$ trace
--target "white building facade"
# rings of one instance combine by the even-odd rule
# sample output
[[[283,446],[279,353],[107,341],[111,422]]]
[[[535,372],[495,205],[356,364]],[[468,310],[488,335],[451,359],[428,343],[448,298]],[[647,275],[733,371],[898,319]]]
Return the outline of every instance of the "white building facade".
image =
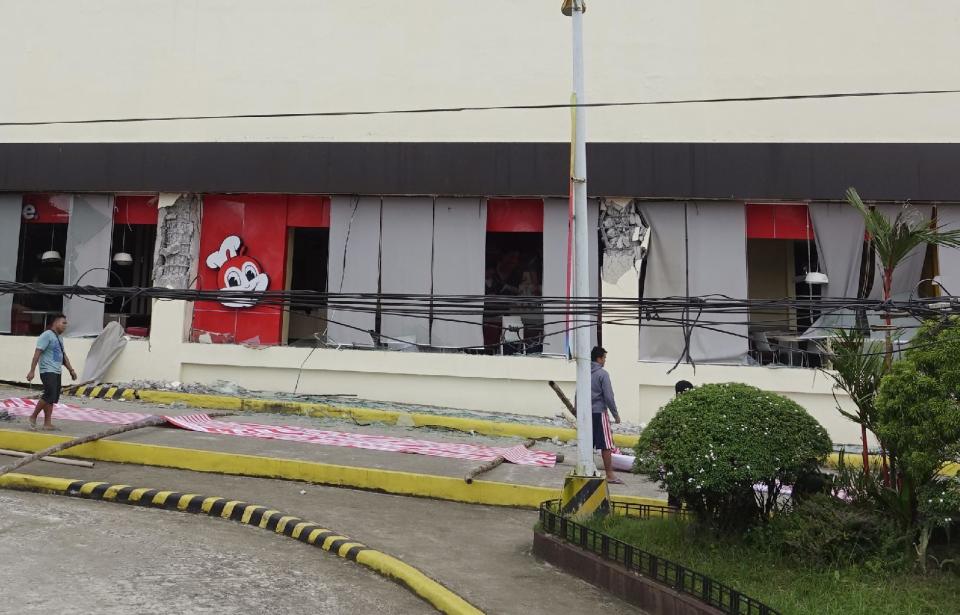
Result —
[[[417,318],[388,310],[293,309],[137,300],[97,304],[78,298],[0,297],[0,380],[22,381],[35,335],[50,314],[63,308],[76,328],[66,348],[77,364],[104,323],[116,319],[134,337],[105,377],[109,380],[235,381],[249,389],[356,394],[364,398],[541,415],[560,410],[546,381],[573,382],[561,321],[540,313],[505,321],[496,297],[563,297],[567,292],[569,109],[521,109],[407,114],[310,116],[306,113],[561,104],[570,98],[569,21],[554,2],[492,0],[475,6],[437,0],[331,2],[108,2],[19,3],[0,9],[7,34],[0,38],[0,189],[0,280],[105,286],[175,286],[208,290],[240,284],[256,289],[431,295],[486,295],[482,313],[451,320],[432,312]],[[609,299],[718,295],[756,298],[877,296],[863,255],[863,225],[841,200],[849,185],[893,215],[908,201],[912,213],[951,226],[960,216],[960,126],[956,94],[599,107],[588,110],[588,183],[595,292]],[[960,9],[939,3],[815,2],[791,7],[765,3],[643,3],[632,0],[593,1],[585,17],[588,102],[606,103],[955,89],[960,82],[955,31]],[[625,420],[645,423],[672,394],[675,381],[741,381],[788,395],[814,413],[838,443],[857,441],[857,428],[840,417],[815,344],[804,336],[819,314],[775,307],[701,327],[669,327],[648,311],[641,324],[604,322],[598,327]],[[940,274],[947,289],[960,288],[960,266],[955,249],[913,254],[898,275],[896,292],[908,295],[925,278]],[[224,116],[240,118],[48,124],[44,121]],[[829,283],[814,289],[796,281],[812,270],[827,274]],[[646,259],[634,260],[649,228]]]

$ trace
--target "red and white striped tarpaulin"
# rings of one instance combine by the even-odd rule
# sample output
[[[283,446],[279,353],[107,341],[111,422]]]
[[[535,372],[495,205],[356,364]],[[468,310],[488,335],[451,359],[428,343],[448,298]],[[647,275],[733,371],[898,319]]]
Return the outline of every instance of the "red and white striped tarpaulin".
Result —
[[[438,442],[386,436],[381,436],[286,426],[279,426],[251,423],[230,422],[215,420],[204,414],[166,417],[169,423],[193,431],[208,433],[290,441],[372,450],[395,452],[480,461],[489,461],[501,456],[509,462],[521,465],[533,465],[552,468],[556,462],[556,454],[544,451],[530,450],[521,445],[510,447],[497,447],[463,443]]]
[[[153,415],[139,413],[106,411],[92,408],[82,408],[68,404],[58,403],[54,406],[54,417],[61,420],[82,421],[121,425],[132,423],[148,418]],[[5,409],[12,415],[19,416],[30,416],[35,408],[36,400],[19,398],[0,399],[0,410]]]
[[[478,461],[489,461],[501,456],[507,461],[515,464],[554,467],[557,454],[545,451],[530,450],[519,444],[512,447],[500,447],[463,443],[439,442],[406,438],[371,435],[287,426],[215,420],[205,414],[164,417],[170,425],[196,432],[288,441],[371,450],[406,453]],[[107,411],[64,404],[55,404],[54,417],[61,420],[82,421],[113,424],[128,424],[153,416],[148,414]],[[18,416],[30,416],[37,401],[19,398],[0,399],[0,408]]]

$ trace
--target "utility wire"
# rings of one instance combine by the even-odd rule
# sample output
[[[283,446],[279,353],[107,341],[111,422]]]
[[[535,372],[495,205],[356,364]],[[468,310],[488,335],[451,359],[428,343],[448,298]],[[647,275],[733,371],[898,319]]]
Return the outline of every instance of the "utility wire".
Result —
[[[330,293],[314,291],[276,291],[256,292],[130,287],[72,286],[0,281],[0,295],[6,294],[131,299],[139,297],[160,300],[209,301],[249,301],[251,307],[282,311],[324,309],[335,313],[313,318],[369,334],[374,341],[409,342],[339,321],[336,312],[393,315],[482,326],[485,321],[507,315],[536,317],[553,330],[532,336],[523,342],[527,346],[541,343],[551,336],[565,334],[577,329],[605,324],[620,326],[663,327],[680,328],[685,346],[679,358],[690,361],[689,350],[692,330],[697,329],[748,339],[743,329],[758,322],[750,319],[751,312],[774,309],[815,309],[822,314],[853,313],[857,310],[885,315],[912,317],[918,321],[934,319],[946,322],[947,317],[960,315],[960,297],[911,298],[905,302],[850,298],[828,298],[738,299],[718,294],[693,297],[670,297],[637,299],[598,297],[554,297],[356,293]],[[442,347],[449,351],[483,352],[503,345],[497,342],[480,346]],[[821,351],[803,350],[771,342],[772,349],[822,356]],[[897,328],[906,331],[921,326],[918,322]],[[854,330],[859,327],[829,327],[829,332],[838,329]],[[691,323],[690,308],[696,308],[697,316]],[[414,344],[419,348],[434,349],[430,344]],[[766,325],[779,321],[766,319],[760,322]],[[602,308],[603,318],[597,320],[598,308]]]
[[[374,313],[378,311],[392,315],[429,318],[432,310],[434,317],[455,317],[537,314],[560,317],[571,316],[594,319],[600,307],[605,317],[655,321],[673,318],[689,320],[686,314],[694,308],[701,316],[700,323],[721,325],[745,324],[718,317],[788,309],[806,309],[828,314],[860,310],[921,318],[928,318],[948,313],[960,313],[960,297],[912,298],[906,301],[850,298],[827,298],[740,299],[718,294],[634,299],[610,297],[557,297],[375,293],[334,293],[298,290],[256,292],[252,291],[173,289],[154,287],[104,287],[0,281],[0,294],[23,294],[58,296],[103,297],[130,299],[138,297],[165,300],[249,302],[251,306],[284,306],[296,309],[322,308],[336,310]],[[765,318],[762,323],[778,322]]]
[[[823,99],[861,98],[956,94],[960,93],[960,89],[935,89],[931,90],[916,90],[824,93],[760,96],[700,98],[588,103],[523,104],[509,105],[445,107],[400,109],[311,112],[261,113],[206,115],[158,116],[65,120],[10,121],[0,122],[0,127],[127,123],[243,119],[366,116],[474,112],[509,110],[539,110],[581,108],[602,108],[753,102],[814,100]]]

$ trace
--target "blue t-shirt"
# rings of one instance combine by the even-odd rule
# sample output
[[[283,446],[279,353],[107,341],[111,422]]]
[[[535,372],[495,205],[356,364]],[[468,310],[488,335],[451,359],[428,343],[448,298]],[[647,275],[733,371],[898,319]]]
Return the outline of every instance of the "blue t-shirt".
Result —
[[[63,355],[62,340],[51,330],[45,330],[39,337],[37,341],[36,348],[42,351],[39,360],[39,373],[62,373]]]

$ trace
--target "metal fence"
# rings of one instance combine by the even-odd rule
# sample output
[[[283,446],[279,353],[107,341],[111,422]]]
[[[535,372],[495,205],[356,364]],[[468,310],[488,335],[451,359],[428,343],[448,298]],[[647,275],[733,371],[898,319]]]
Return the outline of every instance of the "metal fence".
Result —
[[[544,531],[592,552],[609,561],[615,562],[634,572],[658,582],[716,608],[730,615],[780,615],[778,611],[728,586],[702,574],[578,523],[560,514],[560,500],[551,500],[541,503],[539,511],[540,523]],[[686,512],[674,508],[652,505],[611,502],[612,513],[645,519],[686,516]]]

